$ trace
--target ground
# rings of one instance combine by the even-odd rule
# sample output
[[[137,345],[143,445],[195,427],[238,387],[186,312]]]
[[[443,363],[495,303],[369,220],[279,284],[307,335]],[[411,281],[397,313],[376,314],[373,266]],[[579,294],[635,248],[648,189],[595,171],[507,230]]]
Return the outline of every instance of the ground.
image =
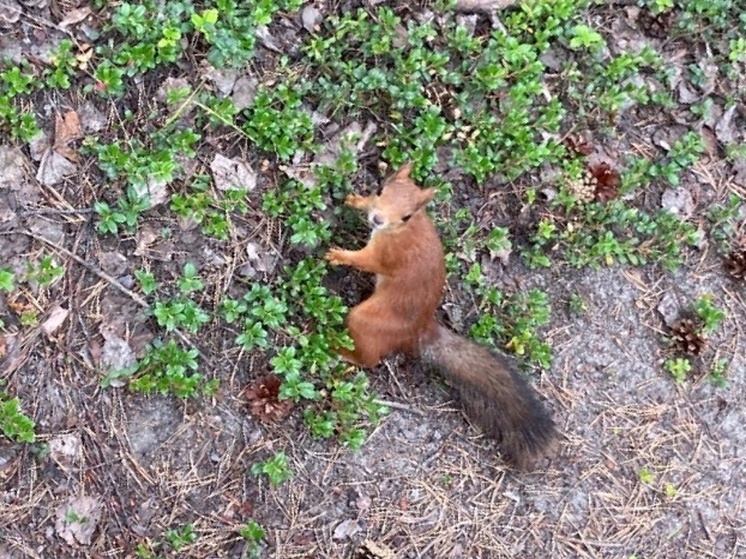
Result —
[[[263,124],[253,104],[295,74],[322,81],[343,67],[315,63],[302,47],[314,36],[332,37],[339,17],[362,5],[375,29],[386,26],[383,3],[302,2],[278,10],[267,27],[252,28],[259,39],[245,65],[219,72],[221,49],[210,60],[194,29],[182,38],[183,57],[159,60],[153,67],[125,74],[120,88],[100,68],[125,42],[123,28],[107,28],[118,6],[11,1],[0,2],[2,90],[18,111],[35,115],[41,134],[24,134],[24,124],[4,113],[0,160],[0,270],[13,275],[12,288],[0,277],[0,374],[4,406],[15,397],[34,425],[34,442],[0,435],[0,559],[65,557],[468,558],[746,558],[746,362],[744,354],[746,256],[738,251],[745,190],[743,59],[701,2],[579,5],[572,33],[542,52],[538,98],[560,97],[565,110],[559,132],[532,131],[531,142],[597,143],[588,168],[620,168],[622,194],[595,192],[653,216],[663,208],[675,215],[672,242],[658,240],[665,227],[633,250],[601,253],[570,243],[574,227],[623,229],[620,216],[598,221],[551,204],[563,195],[558,176],[572,166],[563,158],[541,160],[517,173],[459,157],[450,137],[480,146],[475,123],[450,106],[469,86],[442,81],[438,98],[446,120],[431,150],[405,135],[393,85],[390,102],[366,98],[363,109],[337,109],[322,90],[306,89],[295,106],[291,93],[268,106],[295,107],[301,113],[275,113]],[[418,176],[444,193],[431,208],[451,258],[442,318],[464,335],[491,337],[470,327],[503,305],[488,304],[487,285],[507,294],[543,292],[552,311],[549,322],[530,330],[551,347],[552,363],[525,368],[562,432],[559,453],[529,473],[512,469],[500,458],[499,447],[468,423],[447,383],[412,359],[394,355],[368,374],[370,393],[390,411],[377,424],[358,417],[365,443],[353,451],[338,439],[313,437],[303,411],[325,409],[300,398],[287,417],[265,423],[252,414],[246,388],[257,378],[279,369],[276,351],[313,332],[314,317],[327,317],[306,294],[278,281],[290,266],[319,261],[328,245],[361,246],[365,241],[364,221],[337,209],[346,192],[371,190],[388,171],[380,163],[401,160],[399,149],[418,159]],[[612,107],[582,100],[611,97],[605,83],[566,85],[588,70],[568,37],[581,38],[578,24],[599,32],[604,44],[594,54],[605,69],[622,52],[649,45],[670,69],[668,83],[642,71],[613,84],[668,94],[672,103],[644,102],[632,94]],[[195,349],[203,379],[220,381],[194,397],[134,389],[144,370],[116,377],[167,332],[186,350]],[[246,349],[234,340],[245,331],[217,311],[226,296],[238,300],[255,284],[276,286],[275,308],[262,307],[265,327],[277,311],[300,328],[271,327],[270,344]],[[437,20],[444,29],[458,20],[473,38],[512,32],[509,15],[541,3],[528,2],[499,11],[449,12],[429,3],[393,3],[390,10],[406,25]],[[204,228],[207,220],[179,210],[173,197],[199,176],[210,177],[212,194],[241,185],[246,207],[229,206],[226,236]],[[691,306],[703,298],[725,314],[689,358],[693,369],[677,381],[665,365],[680,356],[668,341],[680,316],[703,319]],[[181,148],[172,174],[148,159],[124,159],[100,146],[140,141],[147,156],[160,144],[142,138],[162,129],[168,132],[179,121],[201,133],[193,153]],[[149,272],[159,284],[161,301],[185,295],[215,313],[193,332],[188,320],[171,329],[155,317],[154,301],[137,272]],[[10,71],[16,65],[40,80],[62,39],[73,39],[72,87],[25,88]],[[353,305],[372,287],[370,278],[346,270],[323,268],[323,291]],[[656,176],[651,167],[635,187],[633,157],[653,157],[662,150],[675,178]],[[351,153],[357,164],[338,184],[313,175],[318,165],[335,164]],[[283,453],[292,476],[277,484],[251,470]],[[253,112],[234,126],[217,116],[224,98]],[[341,382],[304,371],[322,401]],[[506,227],[513,243],[504,251],[492,251],[484,235]],[[151,205],[138,209],[117,204],[144,183]],[[702,145],[676,159],[669,148],[690,131]],[[288,176],[320,198],[312,202],[281,190]],[[165,102],[183,84],[192,86],[195,105]],[[476,97],[474,110],[505,108],[506,98]],[[184,288],[190,262],[195,264],[202,287]],[[692,13],[708,20],[694,26],[702,36],[680,30]],[[713,10],[738,15],[738,2],[715,1]],[[568,232],[539,239],[537,222]],[[103,203],[122,212],[108,231]],[[720,358],[728,364],[724,379],[711,372]],[[712,215],[736,199],[728,220]],[[406,29],[396,23],[391,41],[406,40]],[[189,212],[217,207],[214,200],[198,208],[194,195]],[[689,244],[679,223],[689,224],[695,241]],[[134,164],[142,164],[147,181],[134,178]],[[736,56],[717,58],[724,41]],[[680,249],[679,266],[661,263]],[[346,55],[331,41],[321,51]],[[510,335],[493,343],[510,352]],[[536,265],[538,254],[552,258],[551,266]],[[247,536],[252,521],[265,535]],[[639,266],[628,255],[648,256]],[[313,224],[297,225],[304,212]]]

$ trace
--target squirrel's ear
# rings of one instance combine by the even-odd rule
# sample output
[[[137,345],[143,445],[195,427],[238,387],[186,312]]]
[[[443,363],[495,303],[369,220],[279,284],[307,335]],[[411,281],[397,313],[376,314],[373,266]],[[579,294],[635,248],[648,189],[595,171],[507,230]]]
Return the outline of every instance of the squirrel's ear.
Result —
[[[417,204],[416,203],[417,210],[427,205],[434,197],[436,192],[434,188],[430,188],[426,189],[422,189],[419,194]]]
[[[420,205],[424,205],[428,203],[434,199],[436,192],[435,188],[430,188],[421,190],[420,195]]]
[[[410,161],[404,164],[392,175],[391,179],[404,179],[409,178],[411,172],[413,168],[413,162]]]

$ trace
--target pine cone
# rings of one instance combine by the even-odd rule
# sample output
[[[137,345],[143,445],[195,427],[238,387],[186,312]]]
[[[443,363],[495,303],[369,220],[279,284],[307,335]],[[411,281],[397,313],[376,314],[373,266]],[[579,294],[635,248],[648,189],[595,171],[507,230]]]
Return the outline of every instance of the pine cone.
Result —
[[[293,404],[292,400],[279,400],[279,390],[281,383],[281,379],[275,375],[268,375],[256,378],[244,392],[249,402],[249,410],[252,415],[260,420],[269,422],[281,420],[287,416],[292,408]]]
[[[671,338],[679,350],[685,353],[693,355],[699,355],[706,344],[706,339],[699,333],[693,320],[686,318],[678,321],[671,329]]]
[[[589,155],[594,152],[594,147],[590,142],[590,141],[580,134],[570,134],[565,139],[563,143],[568,150],[576,154],[583,156]]]
[[[743,280],[746,279],[746,247],[741,247],[732,251],[725,257],[724,264],[726,271],[732,276],[737,279]]]
[[[592,201],[596,195],[596,193],[598,186],[598,182],[590,171],[585,171],[579,179],[568,182],[567,187],[571,194],[580,202],[584,203]]]
[[[590,172],[597,182],[597,186],[595,192],[595,198],[600,202],[604,202],[618,197],[618,190],[621,183],[621,178],[618,172],[605,162],[601,162],[589,167]]]
[[[670,10],[656,14],[653,13],[649,10],[641,10],[638,20],[641,30],[648,35],[655,38],[664,39],[669,37],[671,29],[676,19],[676,15],[674,11]]]

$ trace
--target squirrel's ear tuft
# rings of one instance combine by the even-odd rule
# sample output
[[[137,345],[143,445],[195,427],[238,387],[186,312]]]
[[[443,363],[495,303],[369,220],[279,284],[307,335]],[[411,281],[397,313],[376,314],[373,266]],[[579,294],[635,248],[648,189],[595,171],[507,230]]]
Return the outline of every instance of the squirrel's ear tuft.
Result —
[[[404,179],[409,178],[411,172],[413,168],[413,162],[410,161],[404,164],[392,175],[392,179]]]

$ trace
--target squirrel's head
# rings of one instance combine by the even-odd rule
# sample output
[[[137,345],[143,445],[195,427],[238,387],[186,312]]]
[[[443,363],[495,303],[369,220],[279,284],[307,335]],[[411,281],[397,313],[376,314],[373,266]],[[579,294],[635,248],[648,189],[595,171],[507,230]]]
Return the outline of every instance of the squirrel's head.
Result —
[[[400,167],[396,172],[385,180],[373,197],[368,209],[368,218],[373,231],[396,229],[405,225],[414,216],[419,212],[424,211],[424,207],[432,200],[435,194],[435,190],[431,188],[427,189],[420,188],[410,177],[413,164],[409,162]]]

